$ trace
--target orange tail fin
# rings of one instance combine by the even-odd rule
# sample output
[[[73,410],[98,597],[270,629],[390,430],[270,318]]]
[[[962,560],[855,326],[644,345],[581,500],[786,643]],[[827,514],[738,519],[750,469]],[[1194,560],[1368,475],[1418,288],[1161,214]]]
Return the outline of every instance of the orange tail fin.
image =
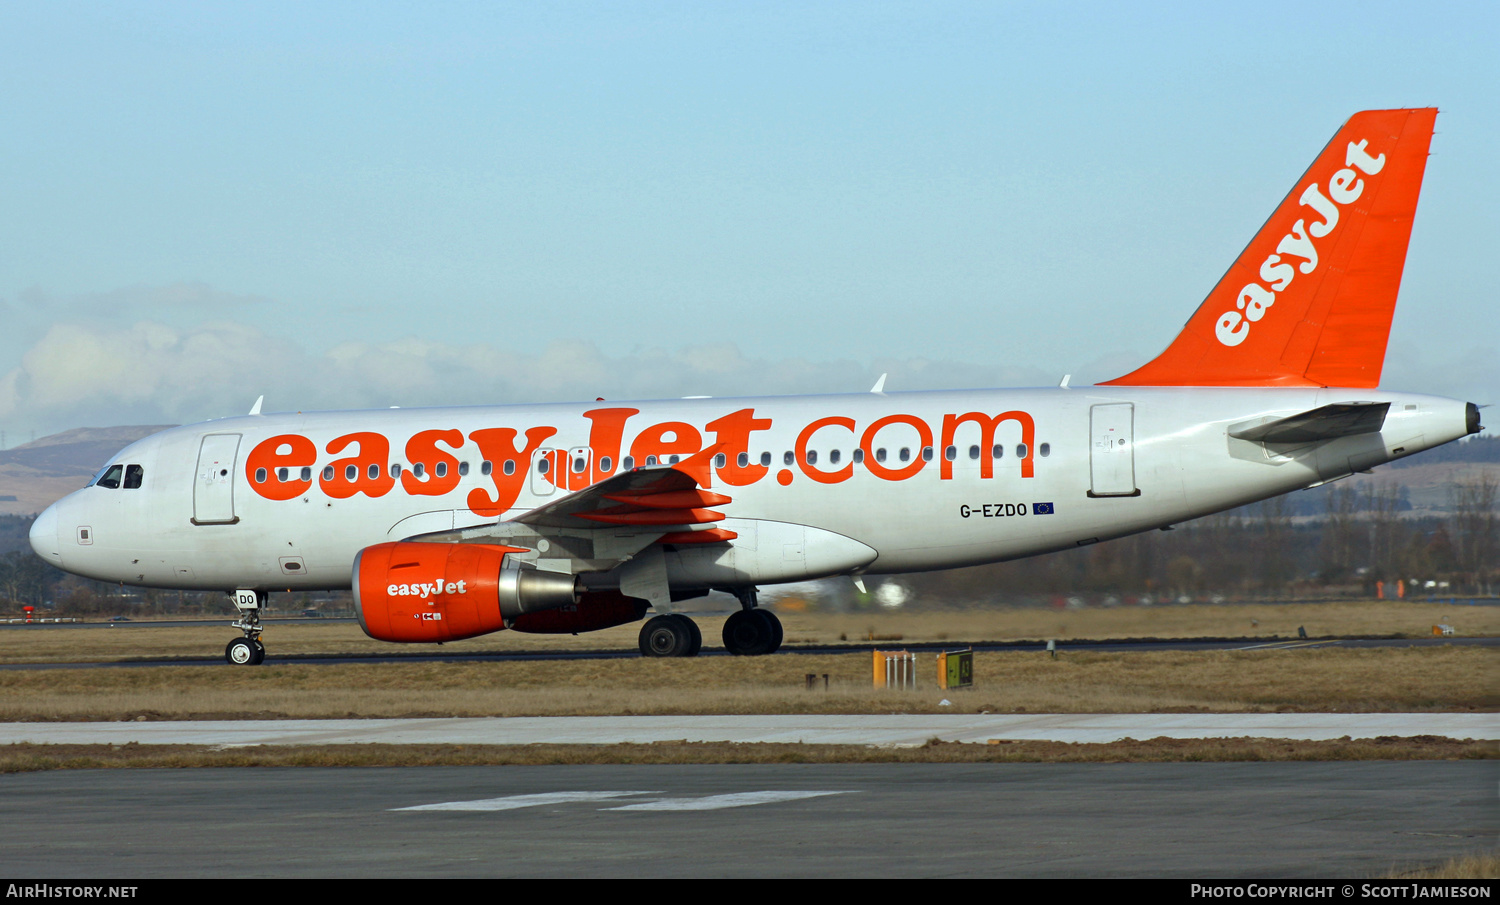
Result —
[[[1437,109],[1362,111],[1347,121],[1200,306],[1174,341],[1161,355],[1137,370],[1101,385],[1188,386],[1315,386],[1374,387],[1378,385]]]

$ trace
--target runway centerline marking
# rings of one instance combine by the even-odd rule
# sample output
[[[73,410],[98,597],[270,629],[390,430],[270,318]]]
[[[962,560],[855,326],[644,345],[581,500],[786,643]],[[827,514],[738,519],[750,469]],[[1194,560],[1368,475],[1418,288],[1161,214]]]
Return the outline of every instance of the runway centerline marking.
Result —
[[[666,798],[601,809],[612,811],[701,811],[758,805],[852,793],[848,790],[830,791],[798,791],[764,790],[755,792],[732,793],[692,798]]]
[[[596,801],[608,801],[626,797],[662,794],[658,791],[561,791],[559,792],[526,794],[486,799],[438,803],[389,809],[393,811],[475,811],[482,812],[501,811],[557,804]]]

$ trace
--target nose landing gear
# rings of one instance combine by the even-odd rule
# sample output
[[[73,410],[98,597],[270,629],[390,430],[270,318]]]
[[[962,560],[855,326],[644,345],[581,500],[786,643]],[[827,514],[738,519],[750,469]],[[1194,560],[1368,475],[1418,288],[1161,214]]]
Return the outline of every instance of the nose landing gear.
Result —
[[[225,647],[225,660],[232,665],[259,665],[265,660],[265,647],[260,639],[262,629],[259,613],[266,599],[266,592],[242,589],[230,594],[241,618],[231,625],[241,630],[244,636],[233,640]]]

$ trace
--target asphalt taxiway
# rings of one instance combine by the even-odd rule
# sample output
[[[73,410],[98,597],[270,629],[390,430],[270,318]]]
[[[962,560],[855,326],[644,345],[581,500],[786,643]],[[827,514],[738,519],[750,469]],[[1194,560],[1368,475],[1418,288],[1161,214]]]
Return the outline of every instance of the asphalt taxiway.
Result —
[[[1324,648],[1394,648],[1454,646],[1500,648],[1500,636],[1403,638],[1366,636],[1297,639],[1219,638],[1072,640],[1055,642],[1059,651],[1118,652],[1276,650]],[[268,666],[287,663],[319,665],[362,663],[578,661],[583,660],[629,659],[640,657],[638,650],[626,648],[610,649],[449,651],[412,653],[395,650],[380,653],[325,655],[279,654],[272,644],[264,664]],[[777,655],[810,655],[866,653],[878,648],[929,651],[969,648],[981,652],[1039,652],[1047,650],[1045,641],[988,642],[984,641],[908,642],[893,641],[879,644],[801,644],[784,646]],[[222,655],[165,659],[144,657],[109,661],[0,664],[0,670],[34,670],[180,666],[228,666]],[[731,656],[723,647],[703,647],[700,657]],[[67,626],[21,626],[17,630],[50,630]]]
[[[8,836],[0,862],[8,875],[61,878],[244,877],[1054,877],[1360,877],[1491,848],[1500,829],[1496,761],[1331,763],[742,765],[228,769],[55,771],[0,776],[0,817]]]

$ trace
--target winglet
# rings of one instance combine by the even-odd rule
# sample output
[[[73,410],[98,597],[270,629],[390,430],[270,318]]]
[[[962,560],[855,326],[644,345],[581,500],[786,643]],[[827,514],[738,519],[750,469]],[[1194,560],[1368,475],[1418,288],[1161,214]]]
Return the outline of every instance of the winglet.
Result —
[[[253,416],[256,415],[260,415],[264,398],[262,393],[257,399],[250,410],[248,414]]]
[[[1436,108],[1363,111],[1354,115],[1339,130],[1203,302],[1171,345],[1158,357],[1137,370],[1101,385],[1148,386],[1326,386],[1375,388],[1378,384],[1437,112]]]
[[[883,394],[885,382],[888,375],[887,373],[882,373],[870,391],[873,394]]]

